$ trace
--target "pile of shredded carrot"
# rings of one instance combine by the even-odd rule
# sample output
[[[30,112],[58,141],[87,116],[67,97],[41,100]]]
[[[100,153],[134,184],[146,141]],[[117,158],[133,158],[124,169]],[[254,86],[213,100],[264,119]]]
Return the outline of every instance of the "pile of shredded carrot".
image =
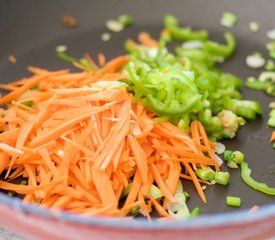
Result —
[[[0,173],[5,174],[5,179],[0,181],[0,189],[13,191],[24,196],[22,200],[26,203],[37,203],[46,208],[67,210],[75,213],[93,215],[126,216],[132,208],[138,206],[148,218],[154,207],[160,216],[168,217],[167,203],[177,203],[175,196],[178,182],[183,179],[192,180],[202,201],[206,203],[202,185],[211,183],[198,179],[194,171],[198,167],[202,168],[210,166],[219,171],[219,165],[215,158],[214,144],[209,140],[201,123],[197,121],[192,121],[189,134],[184,132],[169,122],[155,122],[155,115],[138,102],[133,103],[131,93],[127,92],[127,88],[107,89],[101,89],[93,87],[88,87],[91,83],[102,80],[107,81],[124,79],[121,69],[128,60],[128,56],[120,56],[106,63],[103,55],[100,55],[101,67],[95,66],[96,71],[85,71],[78,73],[71,73],[67,70],[56,71],[52,72],[42,69],[31,67],[32,76],[0,87],[11,91],[0,99],[0,104],[7,106],[1,109],[0,128]],[[155,200],[149,193],[153,183],[163,192],[164,201]],[[9,181],[21,177],[29,179],[27,185],[14,184]],[[131,182],[131,187],[123,202],[121,198],[124,190]]]

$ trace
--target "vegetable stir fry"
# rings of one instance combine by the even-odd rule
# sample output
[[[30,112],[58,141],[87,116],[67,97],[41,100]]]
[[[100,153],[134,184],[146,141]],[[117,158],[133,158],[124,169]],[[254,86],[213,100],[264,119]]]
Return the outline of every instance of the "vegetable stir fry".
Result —
[[[79,60],[66,54],[66,46],[58,46],[57,57],[82,69],[81,73],[72,73],[67,70],[53,71],[32,67],[28,68],[34,75],[9,84],[1,84],[0,87],[11,92],[0,98],[1,109],[0,158],[0,173],[5,174],[5,180],[0,180],[0,189],[7,190],[12,195],[22,194],[24,203],[35,203],[48,208],[69,211],[80,214],[114,216],[134,216],[141,214],[149,218],[154,209],[160,217],[178,219],[196,217],[201,213],[198,207],[190,211],[188,207],[189,194],[184,190],[185,181],[192,181],[197,192],[203,203],[208,203],[204,191],[204,186],[215,184],[228,185],[230,181],[230,173],[221,171],[220,167],[223,162],[218,155],[224,152],[217,149],[219,139],[235,137],[239,128],[248,120],[252,120],[262,113],[262,107],[258,102],[251,100],[243,100],[241,94],[242,81],[236,76],[222,71],[217,65],[233,55],[236,47],[236,39],[231,32],[224,32],[224,44],[211,41],[208,31],[203,29],[195,31],[188,27],[181,27],[177,19],[171,15],[165,15],[164,20],[164,28],[158,40],[153,39],[149,33],[141,32],[138,36],[138,42],[128,38],[124,46],[128,54],[119,56],[107,62],[103,54],[98,55],[98,64],[88,55]],[[241,165],[242,180],[259,191],[274,195],[274,189],[249,177],[251,172],[241,152],[225,150],[224,157],[228,167],[235,168]],[[106,23],[109,30],[117,32],[133,24],[133,19],[128,15],[122,15],[116,20]],[[237,197],[227,196],[227,205],[240,207],[241,199]],[[178,43],[175,51],[169,51],[168,46],[174,39]],[[24,184],[16,184],[9,181],[19,178],[24,178]],[[247,83],[252,88],[260,83]],[[226,16],[233,21],[232,16]]]

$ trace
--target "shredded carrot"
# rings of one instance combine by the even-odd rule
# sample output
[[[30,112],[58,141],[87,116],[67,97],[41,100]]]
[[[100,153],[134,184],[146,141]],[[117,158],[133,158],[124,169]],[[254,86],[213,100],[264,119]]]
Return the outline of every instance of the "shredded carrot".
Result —
[[[14,184],[0,179],[0,189],[11,190],[24,195],[24,203],[38,203],[43,207],[66,210],[75,213],[92,215],[125,216],[136,207],[150,220],[150,214],[154,207],[160,216],[168,218],[167,203],[178,203],[175,196],[178,181],[187,179],[193,182],[202,201],[206,203],[206,198],[200,185],[210,183],[197,178],[194,170],[198,167],[204,167],[208,166],[218,169],[218,165],[214,157],[214,146],[208,138],[201,123],[197,121],[192,122],[190,134],[183,131],[169,122],[157,123],[154,119],[155,115],[139,102],[132,103],[133,96],[124,88],[110,89],[104,89],[86,86],[92,83],[103,80],[113,81],[120,80],[125,78],[121,70],[128,61],[128,56],[121,56],[106,62],[104,55],[98,54],[99,66],[86,54],[86,58],[93,66],[93,71],[85,71],[78,73],[71,73],[67,70],[63,70],[50,72],[44,69],[28,67],[34,75],[9,84],[1,84],[0,87],[9,90],[8,94],[0,98],[0,105],[8,104],[0,110],[2,115],[0,119],[0,173],[4,173],[7,181],[19,177],[27,178],[28,182],[27,186]],[[156,42],[146,33],[141,33],[139,39],[142,43],[151,47],[156,47]],[[161,200],[153,199],[150,195],[150,190],[153,184],[159,187],[164,196]],[[124,189],[131,186],[126,195]],[[32,102],[28,107],[24,102]],[[275,132],[272,136],[272,142],[275,138]]]
[[[154,40],[150,35],[149,33],[145,32],[140,32],[138,36],[138,39],[141,43],[142,44],[149,47],[158,47],[158,41]]]
[[[105,55],[101,53],[100,54],[99,52],[98,57],[99,66],[103,67],[105,65],[106,61]]]
[[[275,141],[275,131],[273,131],[270,139],[270,143],[271,143]]]

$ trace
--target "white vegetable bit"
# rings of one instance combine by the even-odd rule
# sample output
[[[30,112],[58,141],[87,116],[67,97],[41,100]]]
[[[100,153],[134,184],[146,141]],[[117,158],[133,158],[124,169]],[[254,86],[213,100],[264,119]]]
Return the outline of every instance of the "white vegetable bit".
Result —
[[[109,33],[103,33],[101,36],[101,40],[105,42],[109,41],[111,38],[111,34]]]
[[[122,25],[119,21],[113,20],[110,20],[106,21],[106,27],[111,31],[115,32],[119,32],[123,30],[124,28],[123,23]]]
[[[269,107],[269,108],[274,109],[275,109],[275,102],[270,102]]]
[[[275,40],[275,28],[267,32],[267,37],[271,39],[271,40]]]
[[[204,43],[201,41],[197,40],[193,40],[191,41],[187,41],[182,44],[182,47],[186,49],[200,49],[204,47]]]
[[[216,142],[216,145],[215,149],[217,153],[218,154],[222,154],[225,150],[226,149],[224,144],[220,143],[221,142]]]
[[[275,41],[271,41],[266,44],[266,49],[269,51],[275,51]]]
[[[223,161],[217,154],[214,155],[215,157],[216,162],[219,164],[220,167],[223,163]]]
[[[265,60],[261,55],[257,54],[252,54],[254,55],[250,55],[246,57],[246,63],[248,67],[256,69],[256,68],[260,68],[264,66],[265,64]]]
[[[56,52],[63,52],[67,51],[67,46],[65,45],[60,45],[56,47]]]
[[[260,26],[258,22],[253,21],[249,23],[249,28],[251,32],[258,32],[260,28]]]

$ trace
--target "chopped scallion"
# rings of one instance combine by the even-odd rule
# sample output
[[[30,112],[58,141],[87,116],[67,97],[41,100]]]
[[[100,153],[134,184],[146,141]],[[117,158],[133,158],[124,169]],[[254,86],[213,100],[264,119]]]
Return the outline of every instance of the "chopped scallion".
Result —
[[[127,27],[131,26],[134,22],[134,20],[132,16],[128,14],[123,14],[118,17],[118,21],[125,27]]]
[[[231,28],[232,27],[235,25],[236,25],[237,21],[238,21],[236,15],[230,12],[224,12],[220,21],[220,24],[223,26]]]
[[[240,207],[241,203],[241,198],[238,197],[228,196],[227,195],[226,202],[228,206]]]

